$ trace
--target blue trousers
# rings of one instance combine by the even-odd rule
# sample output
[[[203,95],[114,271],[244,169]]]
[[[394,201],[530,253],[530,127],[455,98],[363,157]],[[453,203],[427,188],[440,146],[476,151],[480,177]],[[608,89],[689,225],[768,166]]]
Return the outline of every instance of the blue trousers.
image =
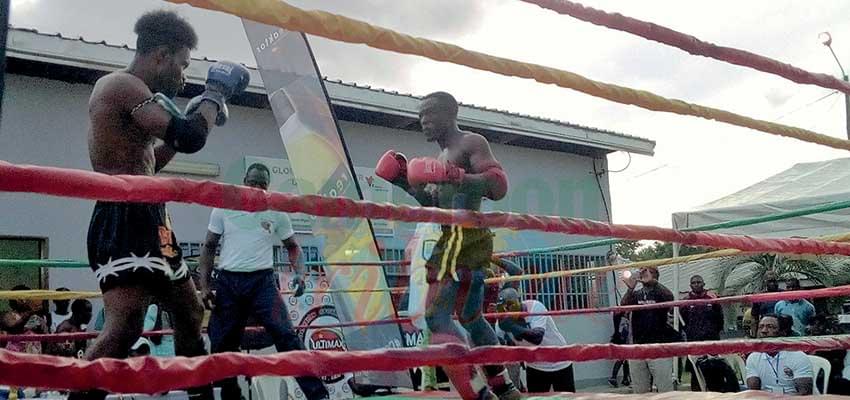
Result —
[[[237,272],[219,271],[215,284],[216,293],[214,309],[211,314],[208,329],[212,353],[229,352],[238,352],[246,325],[250,316],[260,323],[271,337],[277,350],[281,352],[304,349],[303,343],[295,333],[289,320],[287,310],[279,291],[276,275],[271,268],[253,272]],[[327,398],[328,393],[319,377],[304,376],[295,378],[308,400]],[[221,395],[223,400],[239,400],[242,396],[235,377],[216,382],[222,389]]]

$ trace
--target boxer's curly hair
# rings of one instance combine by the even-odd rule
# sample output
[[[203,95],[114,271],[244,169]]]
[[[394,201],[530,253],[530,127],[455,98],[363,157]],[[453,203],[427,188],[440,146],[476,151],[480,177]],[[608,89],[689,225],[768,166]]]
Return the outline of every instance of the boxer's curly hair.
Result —
[[[187,48],[193,51],[197,46],[198,38],[192,26],[175,12],[167,10],[157,10],[144,13],[136,22],[134,28],[134,32],[138,35],[136,45],[137,51],[143,54],[147,53],[161,46],[167,46],[173,53],[183,48]]]

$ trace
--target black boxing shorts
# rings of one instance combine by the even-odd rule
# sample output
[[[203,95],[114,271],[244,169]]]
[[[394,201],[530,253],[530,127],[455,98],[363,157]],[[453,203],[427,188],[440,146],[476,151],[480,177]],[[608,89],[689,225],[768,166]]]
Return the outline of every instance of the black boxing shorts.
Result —
[[[188,267],[182,258],[182,252],[178,245],[164,204],[96,202],[89,226],[87,242],[89,261],[103,293],[115,287],[140,286],[156,289],[173,282],[179,283],[190,278]]]

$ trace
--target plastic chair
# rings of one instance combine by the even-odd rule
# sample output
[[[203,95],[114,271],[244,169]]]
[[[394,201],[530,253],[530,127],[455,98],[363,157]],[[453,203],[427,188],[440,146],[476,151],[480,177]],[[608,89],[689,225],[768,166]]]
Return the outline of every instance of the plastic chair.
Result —
[[[733,369],[736,373],[739,378],[739,383],[746,385],[746,363],[744,359],[738,354],[726,354],[721,356]]]
[[[824,358],[812,355],[807,355],[812,364],[813,376],[813,390],[815,395],[827,394],[828,386],[831,370],[831,364]],[[819,390],[818,380],[821,370],[824,377],[823,381],[823,390]]]
[[[254,394],[253,398],[261,400],[269,400],[273,399],[278,400],[290,399],[287,382],[288,377],[260,376],[256,377],[252,377],[250,381],[250,389]]]
[[[698,356],[688,355],[688,359],[692,366],[693,373],[693,377],[696,377],[701,389],[703,392],[707,391],[706,386],[705,379],[703,375],[701,370],[697,366],[697,362]]]

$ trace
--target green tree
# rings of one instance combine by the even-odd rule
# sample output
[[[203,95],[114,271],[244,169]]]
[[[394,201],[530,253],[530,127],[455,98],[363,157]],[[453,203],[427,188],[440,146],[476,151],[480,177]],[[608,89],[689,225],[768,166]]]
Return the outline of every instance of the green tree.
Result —
[[[769,270],[775,271],[781,280],[793,277],[810,280],[822,286],[829,287],[843,285],[850,283],[850,258],[846,257],[826,256],[788,256],[769,254],[755,254],[746,256],[723,258],[715,272],[719,284],[717,290],[719,295],[734,295],[765,292],[764,275]],[[829,302],[830,311],[834,311],[845,299],[837,298]]]
[[[654,243],[638,250],[636,256],[633,260],[638,261],[643,261],[657,259],[669,258],[673,257],[673,244],[669,242],[654,242]],[[715,250],[711,248],[682,245],[679,251],[679,256],[683,256],[706,253]]]
[[[617,254],[621,257],[630,260],[636,260],[637,252],[640,247],[640,241],[622,241],[614,245],[614,249]]]

